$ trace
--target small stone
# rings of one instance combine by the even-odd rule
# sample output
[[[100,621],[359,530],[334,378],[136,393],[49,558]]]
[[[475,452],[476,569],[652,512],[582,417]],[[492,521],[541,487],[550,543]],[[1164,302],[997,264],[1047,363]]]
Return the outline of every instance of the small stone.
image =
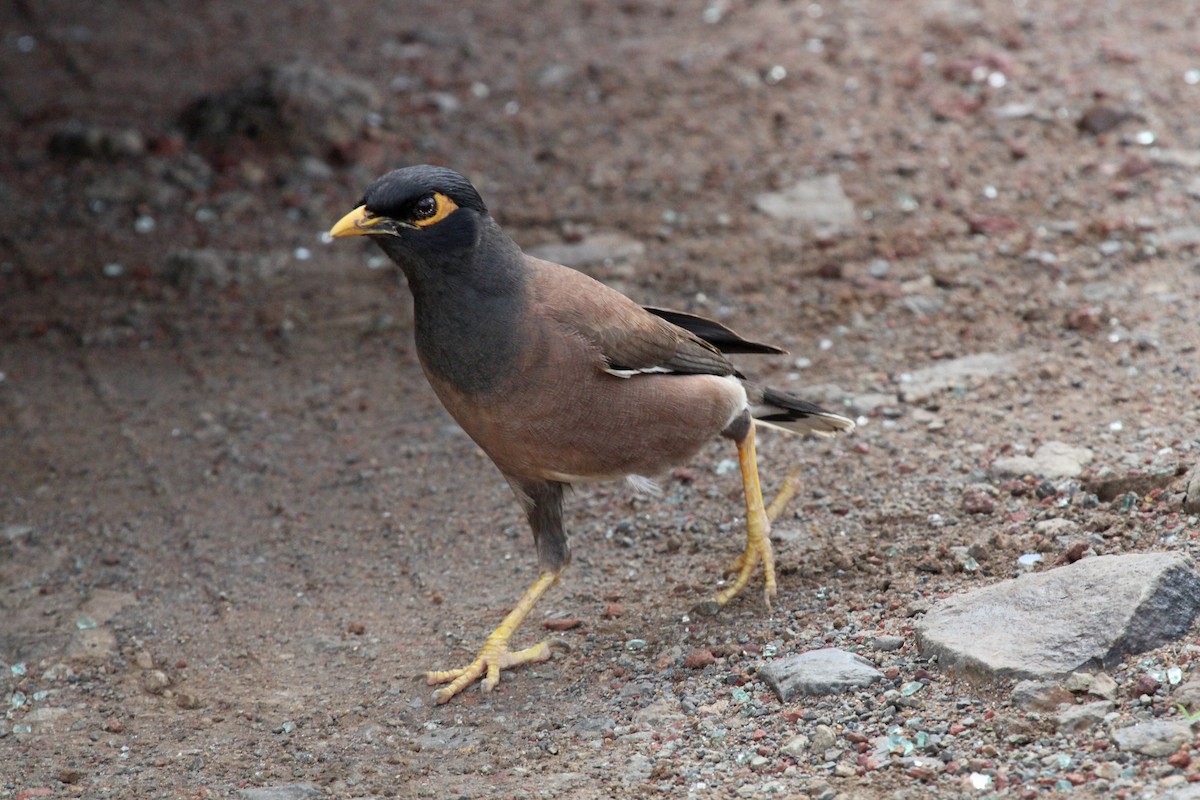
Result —
[[[991,514],[995,511],[996,505],[995,501],[991,495],[984,491],[980,490],[969,490],[962,495],[961,506],[963,512],[976,515],[986,515]]]
[[[710,649],[704,648],[698,648],[689,652],[685,658],[683,664],[687,669],[702,669],[710,665],[716,661],[716,658]]]
[[[595,233],[573,242],[547,244],[530,248],[528,252],[534,257],[571,267],[577,269],[600,266],[612,267],[625,265],[634,267],[643,260],[647,249],[643,242],[618,233]]]
[[[70,767],[60,769],[59,778],[60,782],[68,785],[77,784],[82,779],[84,774],[81,770]]]
[[[144,690],[151,694],[160,694],[168,688],[171,682],[167,674],[160,670],[148,670],[143,673],[142,678],[142,685]]]
[[[177,706],[182,709],[189,710],[193,710],[201,707],[202,703],[196,695],[188,691],[178,691],[175,695],[175,701]]]
[[[326,797],[325,793],[315,785],[311,783],[301,783],[272,787],[250,788],[238,790],[239,800],[316,800]]]
[[[808,652],[771,662],[760,670],[760,674],[784,703],[797,694],[821,695],[832,694],[864,687],[883,679],[883,675],[865,658],[837,648],[825,648]]]
[[[1110,701],[1099,701],[1079,705],[1063,706],[1055,718],[1057,730],[1061,733],[1074,733],[1089,729],[1101,723],[1109,713],[1113,711],[1115,705]]]
[[[1016,361],[1011,355],[983,352],[936,363],[931,366],[915,370],[901,378],[899,398],[903,403],[922,403],[949,391],[965,391],[994,378],[1010,374],[1016,370]]]
[[[899,649],[904,645],[905,641],[904,637],[898,636],[883,635],[873,638],[870,642],[871,649],[882,652],[891,652]]]
[[[1190,765],[1192,761],[1191,755],[1185,750],[1182,749],[1169,756],[1167,760],[1170,765],[1179,769],[1187,769]]]
[[[1040,446],[1032,456],[1016,456],[997,459],[992,465],[992,473],[998,477],[1022,477],[1026,475],[1054,479],[1074,478],[1082,473],[1084,465],[1091,461],[1094,455],[1091,450],[1052,440]]]
[[[1089,694],[1109,700],[1113,700],[1116,695],[1118,687],[1117,683],[1111,676],[1104,672],[1100,672],[1093,676],[1092,681],[1087,690]]]
[[[146,650],[138,650],[134,656],[134,663],[137,668],[144,670],[152,669],[154,665],[152,656]]]
[[[809,737],[803,734],[797,734],[789,739],[781,748],[782,752],[798,760],[804,756],[809,748],[810,742]]]
[[[114,719],[109,719],[102,724],[102,728],[105,732],[114,733],[122,733],[124,730],[124,725],[120,720]]]
[[[794,222],[821,232],[850,230],[858,223],[858,214],[851,199],[846,195],[839,176],[834,173],[799,181],[785,191],[761,193],[754,200],[756,208],[763,213],[775,219]]]
[[[1200,463],[1196,463],[1191,469],[1186,478],[1183,508],[1186,513],[1195,514],[1200,514]]]
[[[1064,689],[1075,694],[1087,692],[1092,684],[1094,678],[1091,674],[1083,672],[1071,672],[1063,682]]]
[[[836,743],[836,737],[832,729],[826,725],[817,725],[811,740],[811,750],[816,753],[821,754],[833,748]]]
[[[553,617],[544,620],[542,624],[545,629],[558,632],[570,630],[581,626],[583,622],[582,618],[570,617]]]

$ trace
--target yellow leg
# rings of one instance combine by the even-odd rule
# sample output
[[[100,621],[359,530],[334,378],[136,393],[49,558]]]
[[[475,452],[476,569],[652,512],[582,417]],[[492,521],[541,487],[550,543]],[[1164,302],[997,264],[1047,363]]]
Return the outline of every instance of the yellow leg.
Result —
[[[791,469],[785,478],[783,485],[766,509],[766,514],[769,522],[773,523],[799,491],[801,467],[797,466]]]
[[[769,608],[776,591],[774,554],[769,540],[770,520],[763,502],[757,468],[754,440],[755,432],[752,424],[744,440],[738,443],[739,461],[743,482],[747,514],[747,545],[737,562],[737,573],[731,585],[717,595],[716,604],[722,607],[746,586],[756,565],[761,561],[764,569],[764,598]],[[788,498],[781,503],[777,500],[771,504],[777,514]]]
[[[495,630],[487,638],[476,658],[466,667],[444,671],[433,671],[426,673],[426,680],[428,684],[450,683],[434,693],[434,701],[438,704],[445,703],[484,674],[480,690],[490,692],[499,681],[500,671],[515,665],[544,661],[550,659],[550,641],[545,640],[531,647],[514,652],[509,651],[509,641],[537,602],[558,579],[557,573],[546,572],[541,575],[520,599],[516,605]]]
[[[769,523],[773,523],[799,491],[800,485],[799,476],[802,468],[798,466],[792,468],[785,478],[784,483],[765,511]],[[723,574],[727,576],[738,574],[742,569],[743,563],[750,549],[746,550],[732,562]]]

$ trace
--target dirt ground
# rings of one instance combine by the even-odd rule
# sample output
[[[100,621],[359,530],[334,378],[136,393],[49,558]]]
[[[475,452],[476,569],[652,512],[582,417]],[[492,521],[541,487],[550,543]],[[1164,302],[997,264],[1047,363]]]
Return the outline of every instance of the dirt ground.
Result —
[[[1200,548],[1200,519],[1183,513],[1170,479],[1098,503],[1079,481],[1048,488],[991,480],[991,461],[1057,439],[1095,451],[1086,478],[1175,474],[1200,458],[1200,11],[1194,2],[842,2],[328,3],[20,2],[0,5],[0,688],[9,706],[0,744],[0,797],[549,797],[960,796],[985,775],[988,795],[1141,795],[1200,775],[1189,761],[1116,754],[1101,729],[1061,735],[1009,701],[1007,684],[968,683],[919,658],[911,618],[941,596],[1015,575],[1019,555],[1039,551],[1049,567],[1076,543],[1038,534],[1036,521],[1066,516],[1096,553]],[[800,464],[805,492],[776,530],[781,586],[772,614],[751,590],[713,619],[690,616],[741,544],[739,485],[726,442],[664,478],[662,498],[640,498],[618,484],[581,488],[568,503],[575,562],[518,636],[532,643],[549,619],[570,651],[436,708],[419,673],[465,662],[536,573],[532,540],[505,483],[438,405],[415,360],[407,288],[368,245],[321,239],[377,173],[421,161],[451,165],[473,179],[501,223],[526,248],[612,233],[643,244],[644,256],[586,268],[644,303],[716,315],[741,333],[788,347],[791,356],[738,359],[755,378],[847,408],[864,419],[855,436],[815,442],[764,433],[758,451],[768,485]],[[208,137],[187,129],[185,109],[295,59],[365,84],[370,123],[347,134]],[[832,645],[862,652],[890,677],[877,691],[782,704],[754,674],[763,657]],[[815,232],[763,213],[755,198],[818,175],[836,175],[855,210],[854,224]],[[1016,369],[913,403],[897,398],[915,370],[980,351],[1012,355]],[[920,719],[966,728],[934,771],[895,756],[873,764],[867,743]],[[1113,666],[1131,684],[1151,666],[1195,666],[1194,638]],[[786,747],[821,724],[837,734],[834,758]],[[1168,686],[1148,701],[1122,690],[1120,717],[1172,709]],[[916,680],[926,689],[898,704],[882,695]],[[868,643],[885,634],[904,638],[900,649],[874,652]]]

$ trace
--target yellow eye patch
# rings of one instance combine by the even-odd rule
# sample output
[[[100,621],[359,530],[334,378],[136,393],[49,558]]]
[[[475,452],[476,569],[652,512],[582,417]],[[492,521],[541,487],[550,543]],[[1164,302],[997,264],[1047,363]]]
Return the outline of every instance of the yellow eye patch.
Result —
[[[413,219],[413,224],[423,228],[437,223],[444,219],[459,208],[455,202],[447,196],[441,193],[436,193],[432,196],[436,203],[436,209],[434,213],[427,217]]]

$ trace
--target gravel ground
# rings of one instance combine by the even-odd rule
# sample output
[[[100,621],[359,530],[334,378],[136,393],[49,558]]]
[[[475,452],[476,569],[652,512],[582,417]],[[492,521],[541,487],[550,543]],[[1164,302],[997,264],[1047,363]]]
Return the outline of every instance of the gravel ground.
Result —
[[[1103,680],[1064,677],[1039,688],[951,673],[918,652],[913,622],[943,597],[1088,555],[1171,550],[1200,555],[1200,516],[1185,509],[1185,473],[1200,460],[1200,178],[1200,16],[1190,0],[1090,4],[978,2],[450,4],[230,4],[47,2],[0,7],[0,414],[0,695],[10,705],[0,736],[0,797],[813,797],[1200,797],[1200,744],[1185,719],[1200,712],[1195,632],[1179,641],[1105,665]],[[734,451],[720,442],[663,479],[662,498],[637,497],[618,484],[579,489],[568,504],[575,562],[520,635],[555,635],[571,648],[548,663],[505,673],[497,691],[433,707],[419,673],[467,658],[535,574],[535,555],[519,510],[497,472],[438,406],[415,363],[407,289],[368,246],[329,247],[321,235],[386,168],[444,162],[471,176],[501,223],[526,248],[548,246],[644,303],[715,315],[745,335],[787,346],[789,357],[742,357],[747,373],[860,416],[855,436],[811,442],[764,433],[758,451],[768,485],[800,465],[805,490],[775,531],[781,583],[773,612],[753,590],[712,619],[691,614],[741,545]],[[885,677],[865,690],[781,702],[758,673],[770,660],[828,646],[864,655]],[[1030,454],[1051,440],[1093,451],[1082,475],[1050,482],[996,477],[996,459]],[[1184,726],[1140,743],[1120,739],[1123,726],[1160,721]],[[979,354],[970,371],[940,383],[928,370]]]

